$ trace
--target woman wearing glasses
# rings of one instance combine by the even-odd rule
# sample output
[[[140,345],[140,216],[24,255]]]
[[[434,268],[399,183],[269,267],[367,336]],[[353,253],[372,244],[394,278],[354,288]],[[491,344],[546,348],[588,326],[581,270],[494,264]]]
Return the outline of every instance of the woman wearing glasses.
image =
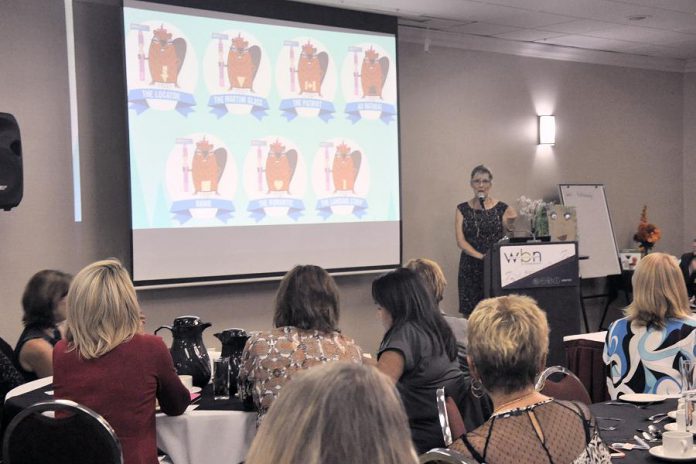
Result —
[[[467,201],[457,205],[455,216],[455,229],[457,245],[462,250],[460,258],[458,283],[459,291],[459,310],[466,318],[472,312],[477,303],[483,299],[483,258],[493,245],[504,236],[506,231],[510,230],[513,222],[517,215],[516,211],[505,203],[490,196],[493,176],[490,170],[481,164],[472,169],[470,184],[474,193],[474,197]]]

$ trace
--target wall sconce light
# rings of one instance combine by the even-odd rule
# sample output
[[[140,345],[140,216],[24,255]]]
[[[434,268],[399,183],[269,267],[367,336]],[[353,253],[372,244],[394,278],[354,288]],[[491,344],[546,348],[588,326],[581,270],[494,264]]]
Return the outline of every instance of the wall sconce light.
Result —
[[[541,145],[554,145],[556,136],[555,116],[551,115],[544,115],[538,117],[539,122],[538,126],[539,134],[539,142],[537,142]]]

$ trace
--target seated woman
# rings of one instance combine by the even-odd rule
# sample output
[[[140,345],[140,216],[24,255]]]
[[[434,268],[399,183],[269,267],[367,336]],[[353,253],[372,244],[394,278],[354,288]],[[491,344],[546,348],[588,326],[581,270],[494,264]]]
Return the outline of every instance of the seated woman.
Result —
[[[2,416],[2,411],[5,397],[9,391],[24,383],[24,379],[17,369],[12,361],[13,355],[13,349],[0,337],[0,419]]]
[[[426,285],[433,295],[440,311],[451,328],[456,339],[458,352],[458,358],[461,370],[468,376],[468,366],[466,358],[467,332],[467,320],[462,317],[448,316],[439,306],[444,296],[444,291],[447,285],[447,281],[441,268],[436,262],[429,259],[420,258],[409,260],[405,267],[416,272]]]
[[[497,464],[578,463],[611,463],[608,450],[599,437],[596,425],[587,406],[581,403],[554,400],[535,391],[534,378],[544,367],[548,350],[548,326],[545,314],[537,306],[534,300],[525,296],[511,295],[483,300],[478,304],[469,318],[469,360],[472,377],[483,385],[493,400],[495,411],[489,420],[479,428],[457,439],[450,447],[480,463]]]
[[[140,311],[134,288],[124,267],[116,259],[91,263],[77,274],[68,293],[67,336],[57,344],[54,351],[54,398],[73,400],[92,409],[103,416],[114,429],[121,443],[125,464],[158,464],[155,425],[155,407],[157,399],[162,412],[171,415],[183,414],[190,401],[190,394],[177,376],[170,353],[160,337],[141,333]]]
[[[247,342],[244,349],[238,378],[240,395],[242,400],[251,395],[259,414],[259,423],[285,384],[298,372],[316,365],[336,361],[349,361],[362,364],[362,350],[352,339],[341,334],[338,327],[339,317],[339,293],[333,278],[321,267],[310,265],[297,266],[286,274],[280,284],[275,300],[274,329],[254,334]]]
[[[14,362],[27,382],[53,375],[52,356],[54,346],[61,338],[62,333],[59,329],[66,317],[66,307],[65,300],[72,277],[71,275],[55,270],[42,270],[34,275],[26,285],[22,299],[24,329],[19,338],[14,351]]]
[[[458,405],[468,386],[465,378],[458,365],[456,341],[451,329],[438,309],[432,294],[427,290],[422,280],[411,269],[401,268],[379,277],[372,284],[372,296],[378,307],[378,315],[386,331],[378,351],[378,367],[395,382],[409,418],[412,439],[419,454],[436,447],[443,447],[444,443],[436,403],[436,390],[444,385],[446,394],[452,397]]]
[[[409,434],[407,417],[392,383],[374,367],[345,362],[338,362],[312,368],[298,376],[284,388],[283,392],[270,409],[253,442],[246,459],[247,464],[301,463],[306,464],[345,463],[395,464],[414,464],[418,462],[412,444],[403,438]]]
[[[603,358],[609,369],[607,384],[611,398],[615,399],[625,393],[678,393],[681,389],[679,363],[681,359],[694,359],[696,319],[691,315],[688,299],[681,272],[673,257],[663,253],[651,253],[639,261],[632,278],[633,292],[633,301],[625,310],[626,316],[613,322],[608,329]]]

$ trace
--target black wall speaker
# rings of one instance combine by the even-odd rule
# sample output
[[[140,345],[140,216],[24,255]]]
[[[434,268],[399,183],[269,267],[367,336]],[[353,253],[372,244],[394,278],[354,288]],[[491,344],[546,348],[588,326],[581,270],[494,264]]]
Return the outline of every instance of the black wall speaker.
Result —
[[[22,156],[20,133],[18,124],[15,118],[11,114],[5,113],[0,113],[0,209],[9,210],[19,204],[23,195],[23,179]]]

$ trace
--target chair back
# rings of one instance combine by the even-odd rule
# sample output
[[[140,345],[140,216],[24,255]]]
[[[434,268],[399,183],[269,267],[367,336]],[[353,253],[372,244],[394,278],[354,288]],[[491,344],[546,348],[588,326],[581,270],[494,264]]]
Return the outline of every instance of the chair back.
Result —
[[[452,443],[452,437],[447,411],[445,393],[445,387],[441,387],[436,390],[436,401],[438,413],[438,416],[441,427],[445,446],[450,446]]]
[[[15,416],[8,426],[3,442],[3,464],[33,464],[47,462],[54,464],[86,464],[90,463],[111,464],[123,464],[121,445],[112,428],[104,418],[89,408],[68,400],[55,400],[37,403],[25,409]]]
[[[454,450],[443,448],[435,448],[419,456],[419,464],[431,463],[432,464],[436,463],[457,464],[474,464],[476,461],[468,459],[460,453]]]
[[[445,405],[452,438],[454,440],[465,434],[467,430],[464,420],[458,407],[454,399],[450,396],[445,396]]]
[[[592,404],[591,398],[585,387],[578,377],[572,372],[566,368],[561,366],[550,366],[540,373],[535,382],[535,389],[542,394],[561,400],[574,401],[578,401],[588,405]],[[552,377],[560,377],[560,380],[555,381]]]

